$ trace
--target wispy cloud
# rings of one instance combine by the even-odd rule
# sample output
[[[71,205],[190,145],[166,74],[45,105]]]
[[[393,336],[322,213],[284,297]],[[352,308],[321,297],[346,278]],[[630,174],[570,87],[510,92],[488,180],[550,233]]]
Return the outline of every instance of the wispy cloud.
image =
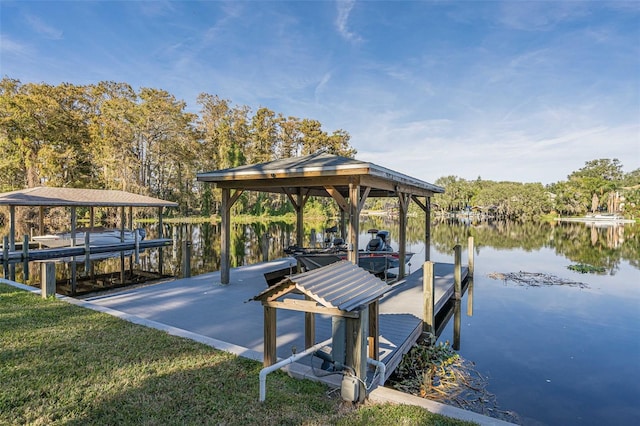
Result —
[[[47,38],[54,40],[59,40],[63,38],[63,31],[56,28],[44,22],[40,17],[33,15],[26,15],[26,21],[33,31]]]
[[[1,43],[0,44],[0,51],[4,54],[20,54],[24,53],[28,48],[24,45],[11,39],[8,35],[4,34],[0,34]]]
[[[355,5],[356,0],[338,0],[336,1],[338,15],[335,22],[337,28],[340,35],[347,40],[354,42],[361,41],[361,38],[355,33],[349,30],[348,26],[349,22],[349,18],[352,10]]]

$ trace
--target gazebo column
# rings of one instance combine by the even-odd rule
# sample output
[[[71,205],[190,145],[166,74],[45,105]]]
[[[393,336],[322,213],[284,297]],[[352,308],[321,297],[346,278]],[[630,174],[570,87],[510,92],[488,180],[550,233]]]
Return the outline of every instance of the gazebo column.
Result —
[[[431,208],[430,197],[428,196],[425,197],[425,203],[423,204],[421,200],[417,196],[412,196],[413,201],[422,209],[425,214],[425,262],[430,260],[431,233]]]
[[[230,258],[229,254],[230,250],[230,210],[231,206],[230,199],[230,189],[226,188],[222,188],[221,213],[221,272],[221,284],[228,284],[230,281]],[[265,325],[266,323],[266,307],[265,309]],[[266,338],[265,340],[265,346],[266,344]]]
[[[349,214],[348,245],[348,260],[357,265],[358,263],[358,252],[359,222],[359,214],[360,186],[358,182],[349,182]]]
[[[431,205],[430,201],[431,201],[430,197],[425,197],[425,208],[426,206],[425,213],[425,260],[430,260],[431,235]]]
[[[406,265],[405,258],[406,260],[406,234],[408,209],[411,198],[411,194],[398,192],[400,212],[399,217],[399,235],[398,239],[399,253],[399,270],[398,279],[404,278]]]
[[[10,212],[10,225],[9,246],[9,250],[11,251],[15,251],[15,245],[16,223],[16,212],[14,204],[9,206]]]
[[[220,210],[221,219],[221,284],[229,284],[230,280],[230,261],[231,231],[230,223],[231,217],[230,209],[242,193],[242,190],[236,190],[232,197],[230,188],[222,188],[221,212]]]
[[[158,237],[159,239],[163,239],[163,222],[162,217],[163,211],[163,207],[161,206],[162,207],[158,207]],[[158,247],[158,271],[159,275],[163,275],[163,251],[162,247]]]
[[[304,203],[302,192],[302,188],[297,188],[297,196],[296,211],[297,215],[296,230],[297,234],[296,239],[296,243],[299,248],[304,246]]]

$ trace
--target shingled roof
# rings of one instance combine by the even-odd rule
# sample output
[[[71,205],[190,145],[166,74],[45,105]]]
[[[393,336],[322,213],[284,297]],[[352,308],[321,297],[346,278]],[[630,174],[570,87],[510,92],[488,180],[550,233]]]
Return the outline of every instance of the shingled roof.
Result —
[[[17,206],[89,206],[112,207],[178,207],[177,203],[151,197],[115,190],[84,189],[72,188],[42,187],[37,187],[0,194],[0,205]]]

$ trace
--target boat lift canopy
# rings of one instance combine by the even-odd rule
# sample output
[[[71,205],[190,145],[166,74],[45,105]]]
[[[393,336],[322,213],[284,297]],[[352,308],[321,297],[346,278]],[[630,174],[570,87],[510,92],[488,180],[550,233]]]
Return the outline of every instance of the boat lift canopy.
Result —
[[[221,283],[229,284],[230,256],[230,209],[244,190],[286,194],[296,210],[297,216],[297,245],[303,246],[303,208],[309,196],[320,196],[333,198],[340,208],[343,215],[348,217],[349,229],[341,235],[346,235],[350,261],[357,265],[359,225],[359,216],[367,197],[398,197],[400,208],[400,230],[399,234],[400,272],[399,277],[404,276],[404,261],[406,250],[406,225],[408,205],[412,199],[425,213],[426,234],[425,239],[425,255],[429,260],[430,232],[430,198],[435,193],[444,193],[444,188],[374,164],[350,158],[320,152],[309,155],[283,159],[252,165],[247,165],[215,171],[198,173],[197,180],[211,183],[222,190],[222,204],[220,213],[222,218],[221,255]]]

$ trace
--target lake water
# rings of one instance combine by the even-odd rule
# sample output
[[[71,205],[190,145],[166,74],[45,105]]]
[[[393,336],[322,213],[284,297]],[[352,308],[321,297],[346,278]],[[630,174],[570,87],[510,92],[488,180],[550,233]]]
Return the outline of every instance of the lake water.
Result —
[[[438,224],[432,228],[431,260],[453,263],[452,247],[458,242],[466,251],[468,235],[475,239],[475,270],[473,292],[473,316],[462,311],[460,356],[475,364],[476,370],[488,379],[487,390],[495,395],[500,409],[516,412],[524,425],[625,425],[640,424],[640,246],[639,225],[594,228],[581,223],[543,224],[496,223],[457,221]],[[181,271],[182,240],[192,241],[192,275],[219,269],[220,231],[217,225],[165,225],[164,235],[174,239],[174,249],[165,249],[163,258],[166,272],[178,275]],[[234,225],[231,258],[233,266],[255,263],[264,259],[282,257],[284,248],[295,242],[294,225],[272,224]],[[421,220],[409,220],[407,250],[414,252],[410,270],[418,269],[424,260],[424,225]],[[577,285],[519,285],[490,276],[520,272],[546,274],[554,281],[567,280]],[[397,223],[376,218],[360,224],[363,231],[372,228],[389,229],[393,238],[398,236]],[[567,269],[572,265],[589,265],[600,272],[582,273]],[[322,229],[333,224],[308,224],[304,231],[308,238],[312,225],[322,241]],[[439,340],[452,340],[453,321],[449,322]],[[369,239],[364,231],[360,239],[364,245]],[[146,226],[152,239],[155,229]],[[155,257],[151,254],[146,261],[153,263]],[[461,303],[466,308],[468,293]],[[463,250],[463,263],[468,258]]]

